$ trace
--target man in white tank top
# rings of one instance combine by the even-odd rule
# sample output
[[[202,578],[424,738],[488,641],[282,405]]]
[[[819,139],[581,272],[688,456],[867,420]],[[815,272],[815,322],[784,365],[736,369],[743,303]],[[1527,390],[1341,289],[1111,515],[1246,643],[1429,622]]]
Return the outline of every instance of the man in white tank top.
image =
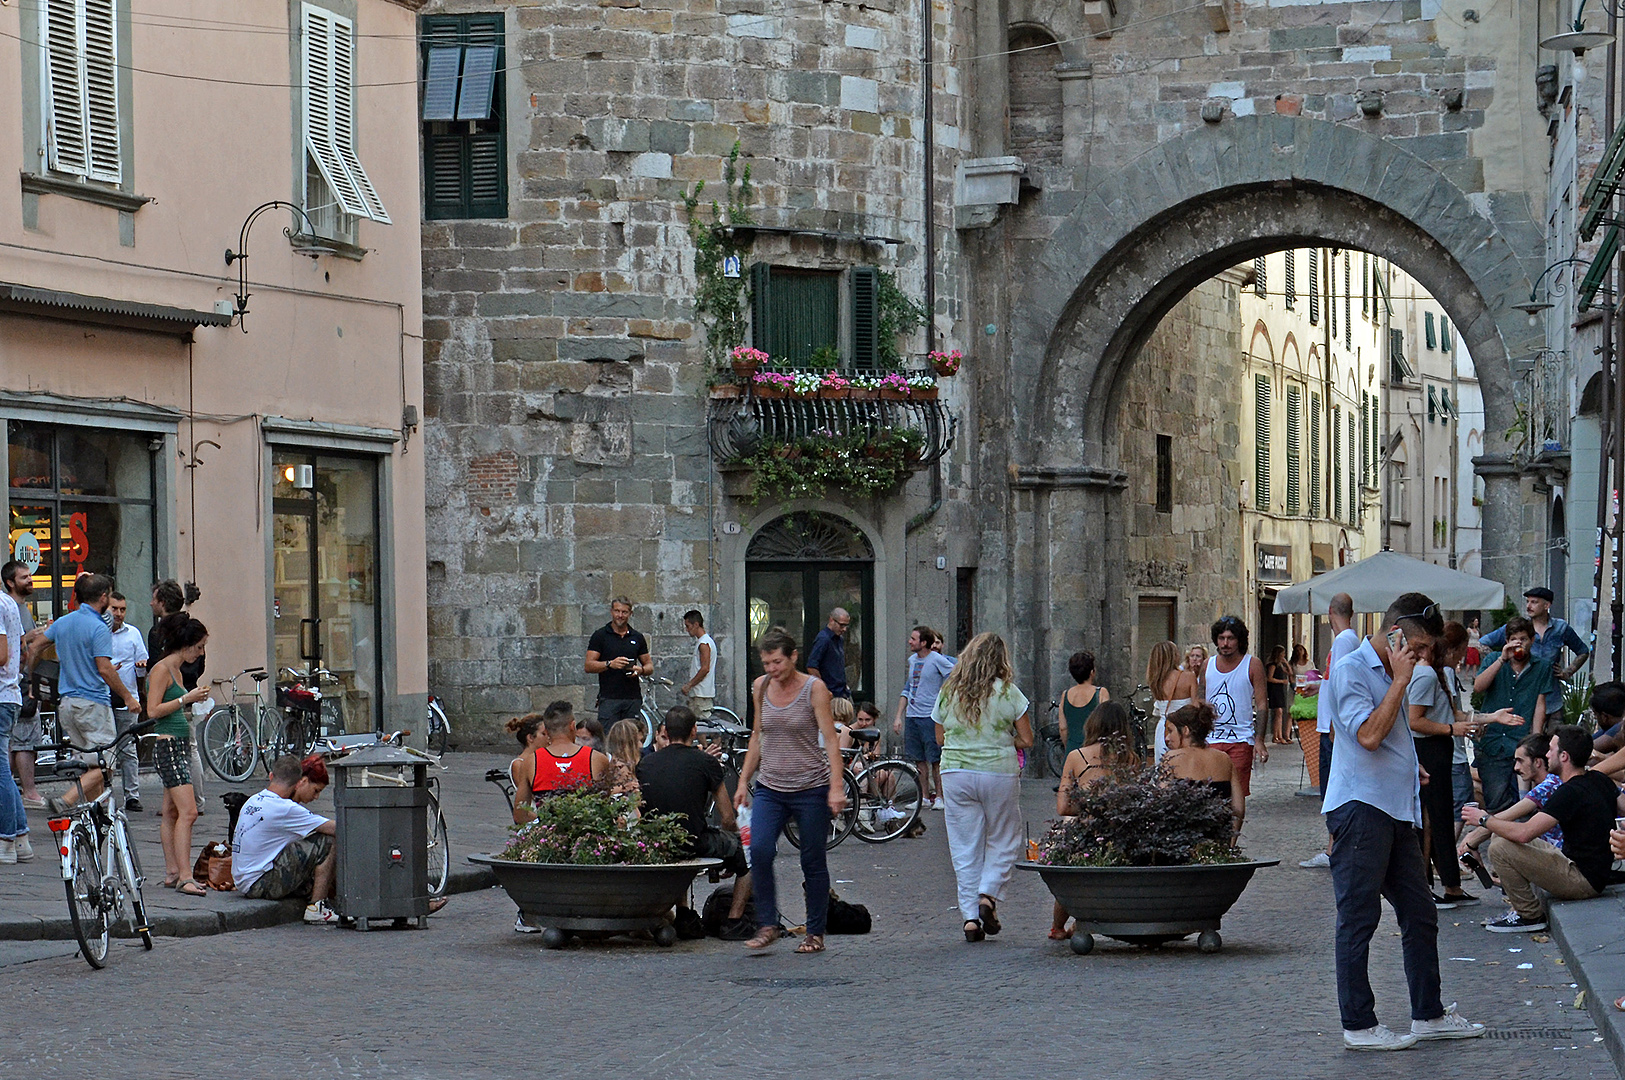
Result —
[[[1266,681],[1262,663],[1248,652],[1249,631],[1238,617],[1226,615],[1211,626],[1211,637],[1217,652],[1207,665],[1204,684],[1206,697],[1215,710],[1215,725],[1208,744],[1229,754],[1234,765],[1235,780],[1243,797],[1250,795],[1250,777],[1255,757],[1260,764],[1268,761],[1268,749],[1254,716],[1266,715]]]

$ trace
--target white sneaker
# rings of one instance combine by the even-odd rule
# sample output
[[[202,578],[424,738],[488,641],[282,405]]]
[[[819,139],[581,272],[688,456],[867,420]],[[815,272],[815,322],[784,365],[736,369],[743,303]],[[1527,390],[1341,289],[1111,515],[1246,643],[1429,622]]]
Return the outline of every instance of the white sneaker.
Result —
[[[14,839],[16,858],[18,862],[25,862],[32,861],[35,857],[35,852],[27,835],[19,835]]]
[[[945,801],[940,795],[931,802],[931,809],[937,811],[941,811],[945,810]]]
[[[324,901],[318,901],[306,907],[303,916],[303,921],[308,924],[319,925],[337,924],[340,918],[338,914],[330,909]]]
[[[1408,1049],[1417,1043],[1418,1036],[1410,1033],[1402,1035],[1394,1032],[1380,1024],[1372,1028],[1352,1031],[1345,1028],[1343,1035],[1345,1049],[1356,1051],[1391,1051]]]
[[[14,840],[0,838],[0,864],[9,865],[17,863],[18,859]]]
[[[1450,1039],[1462,1039],[1479,1037],[1485,1033],[1485,1024],[1470,1022],[1457,1014],[1457,1004],[1453,1003],[1447,1007],[1443,1016],[1430,1021],[1412,1020],[1411,1033],[1418,1041]]]
[[[524,920],[523,912],[516,915],[516,920],[513,928],[515,933],[528,934],[539,933],[541,928],[529,925]]]
[[[1330,868],[1329,855],[1323,851],[1310,858],[1299,862],[1300,868]]]

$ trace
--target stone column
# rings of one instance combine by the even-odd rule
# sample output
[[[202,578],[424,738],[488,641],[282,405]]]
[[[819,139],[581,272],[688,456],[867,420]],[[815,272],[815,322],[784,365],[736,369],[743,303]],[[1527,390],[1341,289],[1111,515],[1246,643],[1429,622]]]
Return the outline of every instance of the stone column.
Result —
[[[1485,481],[1485,490],[1482,517],[1483,576],[1504,583],[1510,597],[1517,597],[1523,591],[1524,559],[1519,556],[1524,513],[1519,466],[1512,455],[1484,455],[1473,458],[1474,469]]]

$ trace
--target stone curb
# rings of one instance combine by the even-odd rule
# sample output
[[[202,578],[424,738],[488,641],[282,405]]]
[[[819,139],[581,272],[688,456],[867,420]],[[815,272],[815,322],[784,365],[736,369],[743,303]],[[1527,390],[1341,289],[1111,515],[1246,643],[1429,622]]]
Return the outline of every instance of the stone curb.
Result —
[[[150,921],[154,936],[179,938],[208,936],[235,931],[259,929],[296,922],[301,919],[304,906],[296,901],[276,901],[236,898],[224,909],[201,909],[194,912],[155,914]],[[0,941],[51,940],[76,940],[64,899],[63,914],[59,917],[41,918],[15,915],[0,917]],[[447,887],[448,895],[482,890],[496,886],[496,876],[487,868],[451,869]],[[128,929],[121,924],[113,931],[116,937],[130,937]]]
[[[1612,1007],[1612,1000],[1625,992],[1625,893],[1616,887],[1606,890],[1603,896],[1591,900],[1550,903],[1548,920],[1550,932],[1561,948],[1576,985],[1585,995],[1585,1004],[1617,1071],[1625,1076],[1625,1014]]]

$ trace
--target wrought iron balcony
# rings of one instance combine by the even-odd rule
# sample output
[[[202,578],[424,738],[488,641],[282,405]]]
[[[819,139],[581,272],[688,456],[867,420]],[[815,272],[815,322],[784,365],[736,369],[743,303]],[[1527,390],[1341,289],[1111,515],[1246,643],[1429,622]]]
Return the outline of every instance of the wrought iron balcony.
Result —
[[[721,391],[713,391],[708,417],[708,439],[719,462],[726,464],[742,460],[763,446],[829,438],[872,438],[901,431],[916,431],[922,438],[913,466],[920,469],[940,459],[952,445],[958,420],[937,397],[882,398],[872,392],[841,396],[760,396],[747,385],[739,388],[741,397],[723,396]]]

